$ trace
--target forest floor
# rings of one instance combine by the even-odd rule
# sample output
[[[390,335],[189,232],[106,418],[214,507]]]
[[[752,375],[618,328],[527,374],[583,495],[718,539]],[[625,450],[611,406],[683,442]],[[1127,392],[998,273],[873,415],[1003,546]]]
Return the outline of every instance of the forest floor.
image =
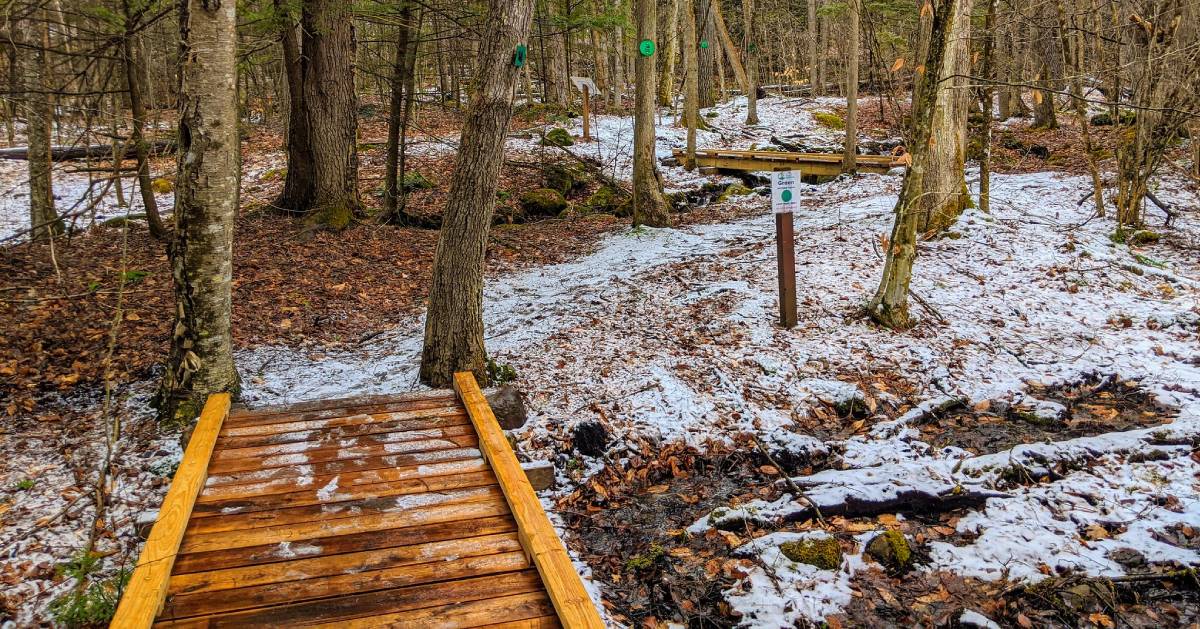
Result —
[[[1166,572],[1200,565],[1200,305],[1200,191],[1169,166],[1156,191],[1180,213],[1169,229],[1150,211],[1159,239],[1135,246],[1112,241],[1112,220],[1093,217],[1076,130],[1036,131],[1020,121],[998,129],[991,215],[970,209],[946,237],[922,242],[913,284],[921,324],[902,334],[874,328],[858,314],[881,270],[880,237],[889,231],[900,175],[846,177],[802,188],[803,210],[796,217],[800,325],[791,331],[777,327],[773,228],[768,199],[755,190],[681,214],[678,229],[630,229],[612,216],[572,211],[557,219],[499,226],[492,232],[485,303],[488,346],[493,358],[514,368],[530,409],[530,422],[516,434],[524,456],[555,460],[560,483],[544,500],[613,624],[712,626],[905,626],[955,623],[981,613],[1006,626],[1165,626],[1200,621],[1196,582]],[[171,286],[161,247],[136,230],[91,229],[50,255],[45,246],[9,245],[0,252],[1,391],[9,417],[0,430],[0,616],[22,625],[48,619],[50,601],[74,587],[73,573],[87,572],[97,589],[136,557],[135,519],[158,503],[180,455],[178,435],[158,432],[145,408],[165,346]],[[424,292],[436,232],[361,223],[340,234],[306,233],[265,206],[280,184],[282,157],[267,133],[250,138],[235,263],[235,337],[247,404],[415,390]],[[700,146],[764,147],[777,138],[817,148],[837,145],[839,132],[816,123],[813,112],[838,112],[837,99],[761,100],[759,127],[743,127],[739,101],[715,107]],[[430,118],[429,139],[414,147],[414,166],[437,184],[413,197],[426,207],[443,204],[453,156],[454,118]],[[628,178],[631,118],[601,115],[593,123],[599,142],[570,146],[620,179]],[[121,313],[111,363],[122,436],[107,456],[101,384],[114,314]],[[883,568],[865,553],[867,542],[888,529],[904,534],[914,564]],[[548,153],[526,123],[510,141],[510,160],[536,163]],[[541,182],[537,169],[505,168],[505,202]],[[672,191],[736,181],[663,168]],[[373,204],[381,151],[364,150],[363,197]],[[836,553],[825,568],[793,561],[783,554],[813,548]],[[683,141],[667,114],[659,128],[661,157]],[[111,460],[103,510],[96,510],[96,461]],[[884,144],[893,136],[887,116],[863,132]],[[95,560],[76,556],[94,538]],[[878,114],[864,98],[864,122]],[[559,121],[578,136],[578,121]]]

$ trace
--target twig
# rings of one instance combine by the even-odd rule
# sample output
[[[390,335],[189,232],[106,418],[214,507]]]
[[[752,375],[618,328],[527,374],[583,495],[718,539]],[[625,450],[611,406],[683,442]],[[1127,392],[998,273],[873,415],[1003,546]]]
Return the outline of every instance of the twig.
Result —
[[[817,503],[813,500],[784,472],[784,468],[780,465],[757,438],[752,436],[751,438],[756,447],[759,451],[774,467],[780,471],[783,480],[786,486],[796,495],[800,496],[809,504],[822,528],[828,528],[828,524],[825,520]]]

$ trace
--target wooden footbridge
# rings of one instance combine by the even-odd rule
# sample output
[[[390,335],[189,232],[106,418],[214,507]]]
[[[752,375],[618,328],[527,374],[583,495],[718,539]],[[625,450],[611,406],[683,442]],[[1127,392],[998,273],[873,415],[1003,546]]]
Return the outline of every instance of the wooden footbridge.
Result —
[[[603,623],[472,374],[455,374],[455,391],[299,404],[290,407],[231,411],[228,394],[213,395],[208,400],[111,624],[113,628],[172,627],[537,627],[600,628]]]
[[[698,167],[726,170],[760,171],[800,170],[803,175],[835,176],[842,172],[842,154],[778,152],[774,151],[754,151],[719,149],[697,149],[695,153]],[[896,167],[905,165],[904,159],[886,155],[857,155],[856,160],[856,169],[861,172],[884,174]],[[673,149],[673,156],[681,162],[685,159],[685,150]]]

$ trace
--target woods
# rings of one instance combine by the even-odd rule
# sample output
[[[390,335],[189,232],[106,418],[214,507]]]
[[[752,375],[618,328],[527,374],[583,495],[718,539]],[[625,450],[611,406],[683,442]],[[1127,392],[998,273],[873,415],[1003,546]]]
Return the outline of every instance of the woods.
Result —
[[[492,482],[497,453],[480,451],[479,418],[458,407],[470,376],[484,389],[471,406],[506,428],[508,487],[528,483],[608,626],[1188,626],[1198,621],[1200,380],[1195,358],[1200,332],[1200,4],[1186,0],[572,0],[239,0],[9,0],[0,18],[0,461],[0,625],[106,626],[173,483],[195,482],[197,511],[182,520],[214,539],[292,539],[216,551],[182,543],[170,555],[182,565],[161,601],[178,622],[283,624],[276,603],[304,621],[447,625],[452,611],[486,624],[564,620],[529,553],[526,531],[506,528],[511,498]],[[200,413],[219,394],[230,394],[230,412],[205,424],[213,481],[176,477]],[[436,531],[475,532],[495,548],[472,555]],[[454,552],[443,578],[415,558],[434,544]],[[297,578],[281,561],[325,569]],[[427,536],[385,541],[388,528]],[[221,586],[195,574],[230,570]]]

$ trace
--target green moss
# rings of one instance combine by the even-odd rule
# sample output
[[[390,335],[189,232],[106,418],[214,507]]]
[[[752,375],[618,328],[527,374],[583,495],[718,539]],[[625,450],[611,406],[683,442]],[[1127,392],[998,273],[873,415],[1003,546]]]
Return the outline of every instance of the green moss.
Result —
[[[348,205],[334,204],[330,204],[313,211],[308,218],[308,223],[312,226],[326,228],[336,231],[340,231],[349,226],[353,218],[353,211]]]
[[[557,191],[565,196],[582,188],[589,180],[587,173],[580,167],[574,165],[560,164],[551,164],[544,169],[544,182],[546,187]]]
[[[410,192],[416,190],[431,189],[435,188],[435,184],[418,171],[409,171],[404,174],[402,186],[405,191]]]
[[[1126,239],[1126,242],[1131,245],[1138,246],[1148,244],[1155,243],[1161,240],[1161,234],[1150,230],[1138,230],[1129,235]]]
[[[499,363],[489,357],[486,364],[486,369],[488,378],[489,386],[499,386],[513,381],[517,379],[517,373],[513,367],[505,363]]]
[[[843,118],[835,114],[828,112],[814,112],[813,117],[817,123],[827,128],[835,130],[845,130],[845,122]]]
[[[159,177],[151,181],[151,190],[156,194],[164,194],[173,192],[174,188],[173,182],[168,179]]]
[[[751,189],[739,183],[733,183],[728,186],[717,199],[718,202],[724,202],[735,196],[742,196],[750,194],[753,192]]]
[[[704,117],[709,118],[715,118],[719,116],[718,112],[714,111],[709,111],[704,114]]]
[[[786,542],[780,545],[780,551],[789,559],[798,563],[803,563],[827,570],[835,570],[841,566],[843,555],[841,548],[836,539],[829,537],[819,537]]]
[[[665,555],[665,550],[661,545],[654,543],[646,553],[634,556],[628,559],[625,564],[626,569],[637,571],[649,569],[652,566]]]
[[[557,146],[564,147],[574,145],[574,140],[568,131],[560,127],[556,127],[545,134],[542,144],[548,146]]]
[[[584,205],[594,212],[613,214],[620,217],[629,216],[631,212],[631,200],[624,194],[612,187],[607,185],[599,188],[585,201]]]
[[[555,216],[562,212],[567,206],[567,202],[558,191],[547,188],[541,188],[523,194],[520,198],[521,207],[530,215],[537,216]]]
[[[867,544],[866,553],[881,564],[894,571],[900,571],[908,568],[912,564],[913,554],[911,548],[906,538],[900,531],[888,530],[875,537]]]

